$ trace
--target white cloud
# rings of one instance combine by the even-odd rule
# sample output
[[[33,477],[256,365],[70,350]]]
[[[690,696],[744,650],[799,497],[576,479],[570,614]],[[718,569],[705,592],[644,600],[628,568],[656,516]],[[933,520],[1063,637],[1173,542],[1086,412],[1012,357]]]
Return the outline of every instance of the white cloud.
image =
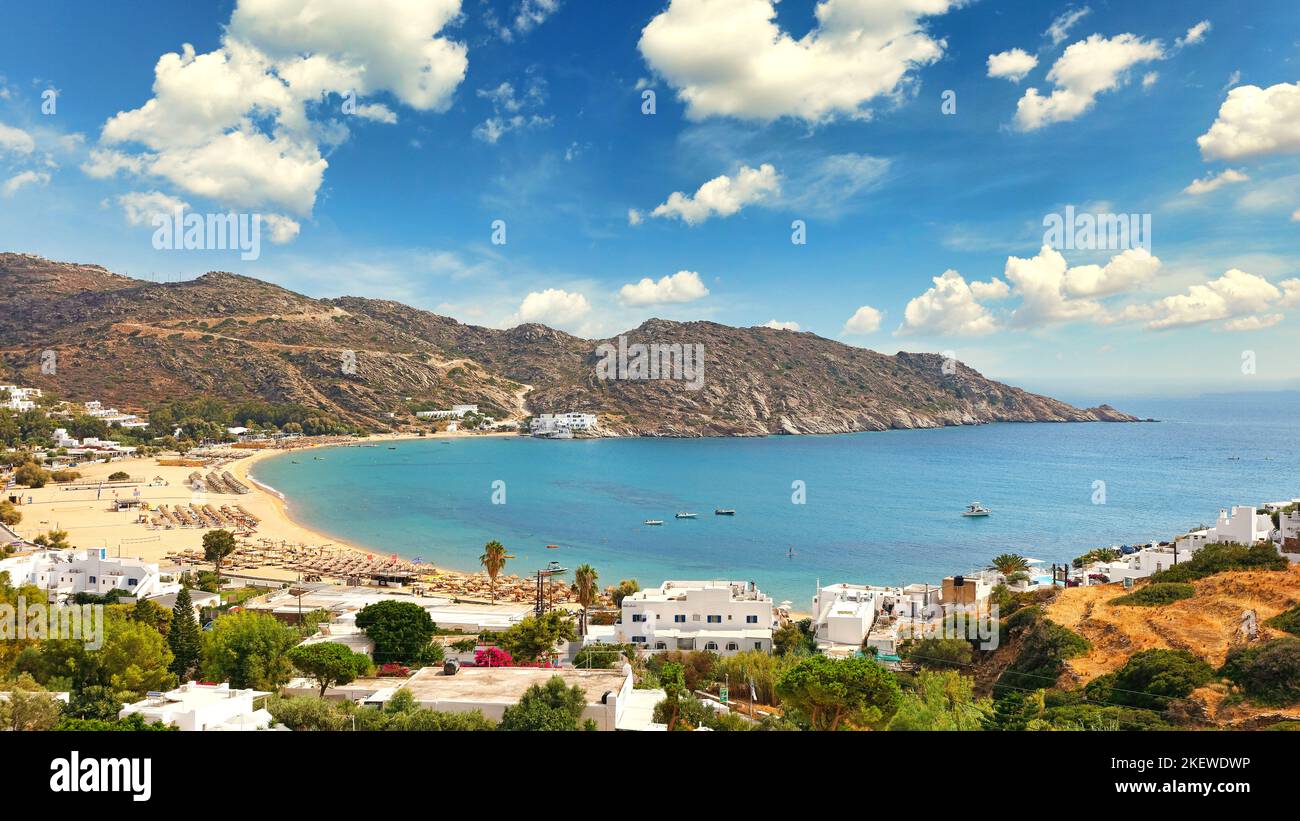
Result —
[[[713,216],[728,217],[738,212],[747,205],[759,202],[770,196],[780,192],[780,179],[774,167],[769,164],[763,164],[757,169],[743,165],[734,176],[721,175],[701,185],[694,195],[687,195],[681,192],[673,192],[666,201],[651,211],[651,216],[661,218],[679,218],[691,225],[699,224]]]
[[[1006,51],[991,55],[987,58],[987,76],[1007,79],[1013,82],[1018,82],[1037,66],[1038,58],[1019,48],[1014,48]]]
[[[847,153],[826,156],[810,165],[805,165],[795,177],[780,179],[781,191],[778,197],[770,201],[764,200],[759,204],[777,206],[798,211],[802,215],[837,216],[859,195],[874,188],[884,180],[891,165],[890,160],[863,154]]]
[[[549,288],[542,291],[530,292],[521,303],[510,324],[530,323],[534,322],[561,328],[571,328],[591,311],[591,306],[584,294],[553,288]]]
[[[1231,89],[1219,110],[1217,118],[1208,131],[1196,140],[1205,159],[1237,159],[1268,154],[1300,152],[1300,82],[1292,84],[1281,83],[1264,89],[1254,85],[1244,85]]]
[[[636,209],[630,208],[628,211],[628,225],[635,226],[641,224],[643,221],[643,215]]]
[[[1053,123],[1074,120],[1092,107],[1099,94],[1117,89],[1126,82],[1128,70],[1137,64],[1164,58],[1164,52],[1159,40],[1148,41],[1127,32],[1108,39],[1095,34],[1066,48],[1047,75],[1054,87],[1049,97],[1040,96],[1037,88],[1028,88],[1016,107],[1015,125],[1022,131],[1031,131]]]
[[[18,173],[6,180],[0,188],[0,196],[7,198],[11,197],[22,188],[31,185],[43,186],[49,183],[51,177],[49,173],[26,170]]]
[[[536,113],[527,113],[544,104],[547,96],[545,81],[538,77],[531,77],[522,96],[517,94],[513,84],[506,81],[494,88],[477,90],[477,96],[492,101],[493,115],[473,129],[474,137],[494,145],[506,133],[527,128],[549,126],[554,117],[544,117]]]
[[[150,155],[129,154],[110,149],[91,149],[87,160],[82,163],[81,170],[89,176],[99,179],[112,178],[122,171],[131,174],[140,174],[144,173],[147,163],[154,158]]]
[[[627,306],[640,306],[685,303],[701,299],[709,295],[709,291],[696,272],[683,270],[669,276],[665,276],[656,281],[647,277],[634,284],[623,285],[619,292],[620,300]]]
[[[792,321],[779,321],[775,319],[771,319],[761,326],[764,327],[779,330],[784,330],[796,332],[800,330],[800,323]]]
[[[82,168],[91,176],[106,177],[122,172],[164,179],[185,193],[211,198],[226,207],[267,208],[310,215],[327,165],[319,143],[335,144],[347,138],[347,128],[339,119],[312,121],[308,106],[330,94],[363,96],[386,91],[412,109],[445,111],[467,70],[466,46],[438,35],[460,13],[460,0],[377,0],[362,5],[344,0],[238,0],[218,49],[200,55],[186,43],[178,53],[163,54],[155,68],[153,97],[136,109],[120,112],[104,122],[100,146]],[[393,123],[397,114],[381,103],[365,103],[354,110],[361,119]]]
[[[19,128],[10,126],[0,123],[0,151],[5,151],[17,154],[29,154],[35,149],[35,141],[29,133]]]
[[[1144,249],[1129,249],[1113,257],[1105,266],[1089,265],[1070,267],[1060,253],[1048,246],[1043,246],[1035,257],[1027,259],[1009,257],[1003,272],[1021,302],[1011,315],[1010,324],[1020,327],[1038,327],[1059,323],[1081,321],[1108,321],[1106,308],[1096,299],[1132,290],[1154,277],[1161,262]]]
[[[1069,32],[1077,22],[1091,12],[1090,8],[1085,6],[1079,9],[1068,10],[1053,20],[1048,30],[1044,33],[1051,41],[1054,46],[1060,44],[1069,36]]]
[[[1300,306],[1300,278],[1292,278],[1278,283],[1283,292],[1281,303],[1282,307],[1295,307]]]
[[[1235,332],[1261,330],[1274,326],[1284,319],[1284,314],[1276,314],[1249,316],[1227,321],[1222,326],[1223,330]]]
[[[485,24],[506,42],[513,42],[517,37],[525,35],[542,24],[561,7],[561,0],[517,0],[508,20],[504,23],[498,18],[495,11],[490,7],[485,8],[483,12]]]
[[[1148,89],[1154,86],[1157,82],[1159,78],[1159,73],[1155,71],[1151,71],[1146,73],[1145,73],[1142,79],[1141,84],[1144,89]]]
[[[1181,48],[1185,46],[1192,45],[1202,42],[1212,27],[1210,20],[1202,20],[1188,29],[1185,36],[1175,40],[1176,47]]]
[[[300,234],[300,224],[296,221],[283,215],[271,214],[260,214],[262,224],[269,233],[269,238],[272,243],[279,244],[285,244],[292,241]]]
[[[950,269],[932,279],[934,286],[909,302],[905,309],[903,322],[896,331],[897,335],[969,336],[989,334],[998,328],[997,319],[980,303],[979,299],[995,299],[1007,296],[1009,288],[1005,282],[995,278],[989,282],[968,282],[955,270]]]
[[[868,334],[873,333],[879,329],[882,319],[882,313],[874,307],[867,305],[863,305],[857,309],[853,316],[848,319],[843,328],[842,333],[847,334]]]
[[[1291,215],[1291,220],[1296,222],[1300,222],[1300,209],[1298,209]]]
[[[171,216],[178,209],[190,209],[189,204],[180,199],[155,190],[147,192],[131,192],[117,196],[116,201],[123,210],[127,220],[132,226],[150,226],[155,215],[160,214]]]
[[[1157,330],[1195,325],[1221,320],[1236,320],[1234,328],[1224,327],[1228,330],[1249,330],[1251,323],[1244,318],[1255,317],[1255,323],[1268,321],[1254,316],[1266,312],[1271,303],[1282,298],[1282,292],[1274,285],[1261,277],[1233,268],[1214,281],[1191,286],[1186,293],[1167,297],[1145,306],[1138,306],[1126,312],[1125,318],[1144,320],[1148,328]],[[1259,323],[1256,327],[1268,327]]]
[[[1201,179],[1195,180],[1184,189],[1184,193],[1192,195],[1199,195],[1212,192],[1225,185],[1244,182],[1250,180],[1247,174],[1234,169],[1227,169],[1218,174],[1211,174]]]
[[[798,40],[779,28],[774,0],[671,0],[667,9],[654,17],[642,32],[638,48],[649,66],[676,88],[691,120],[721,115],[766,121],[788,116],[818,123],[838,116],[867,117],[875,100],[896,98],[911,83],[913,70],[940,59],[946,44],[925,32],[922,18],[947,13],[959,0],[896,0],[887,4],[869,0],[824,0],[816,6],[816,25]]]

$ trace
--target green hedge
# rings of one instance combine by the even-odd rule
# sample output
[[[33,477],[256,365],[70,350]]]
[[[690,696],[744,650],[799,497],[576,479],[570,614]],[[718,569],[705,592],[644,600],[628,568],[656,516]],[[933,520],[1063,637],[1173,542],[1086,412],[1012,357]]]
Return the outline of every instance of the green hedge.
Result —
[[[1118,597],[1110,601],[1110,605],[1131,606],[1162,606],[1181,600],[1190,598],[1195,595],[1195,589],[1191,584],[1183,583],[1164,582],[1148,584],[1137,589],[1132,593]]]

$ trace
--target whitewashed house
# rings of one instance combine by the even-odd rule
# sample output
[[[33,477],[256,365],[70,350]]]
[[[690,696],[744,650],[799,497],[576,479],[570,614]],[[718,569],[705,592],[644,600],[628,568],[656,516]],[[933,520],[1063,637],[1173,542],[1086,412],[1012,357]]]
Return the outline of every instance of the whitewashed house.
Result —
[[[1273,529],[1270,516],[1257,513],[1253,506],[1245,505],[1233,506],[1231,512],[1221,508],[1215,525],[1211,528],[1194,531],[1179,537],[1175,542],[1180,550],[1186,549],[1194,552],[1206,544],[1221,543],[1231,543],[1247,546],[1253,545],[1268,538]]]
[[[564,432],[588,432],[594,430],[598,424],[596,414],[571,412],[562,414],[540,414],[533,417],[530,423],[530,432],[534,435],[548,435]]]
[[[138,713],[146,723],[160,722],[177,727],[180,731],[240,731],[269,729],[273,721],[271,714],[265,709],[265,699],[272,693],[248,689],[231,689],[227,682],[218,685],[190,682],[168,692],[152,694],[144,700],[125,705],[119,714],[119,719]]]
[[[99,596],[115,593],[122,597],[146,598],[180,592],[180,584],[172,575],[160,573],[158,564],[132,558],[108,558],[106,547],[78,551],[36,551],[0,560],[0,572],[9,572],[11,585],[31,584],[48,591],[51,601],[61,602],[78,593],[87,593]]]
[[[754,650],[771,651],[773,629],[778,625],[771,597],[763,593],[751,582],[721,581],[665,581],[660,587],[642,590],[623,598],[621,619],[615,626],[616,642],[635,644],[650,651],[679,650],[705,650],[725,655]]]

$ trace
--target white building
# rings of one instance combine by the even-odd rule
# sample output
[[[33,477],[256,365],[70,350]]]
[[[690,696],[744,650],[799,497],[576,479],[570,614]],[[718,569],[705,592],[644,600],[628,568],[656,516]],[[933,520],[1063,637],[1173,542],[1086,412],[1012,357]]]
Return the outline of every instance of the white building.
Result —
[[[450,410],[443,410],[421,411],[416,413],[417,418],[438,419],[462,418],[468,414],[478,415],[478,406],[475,404],[460,404],[452,406]]]
[[[665,581],[662,586],[638,592],[623,598],[621,618],[615,629],[616,642],[637,644],[651,651],[674,650],[706,650],[723,655],[752,650],[771,651],[772,633],[777,621],[771,597],[759,591],[752,582],[718,581]]]
[[[17,412],[23,412],[35,409],[35,400],[43,395],[41,389],[20,387],[16,385],[0,385],[0,408],[11,410]]]
[[[533,417],[530,423],[530,432],[534,435],[548,435],[563,432],[587,432],[596,428],[598,424],[596,414],[571,412],[562,414],[540,414]]]
[[[1245,505],[1233,506],[1231,513],[1225,509],[1221,509],[1215,526],[1207,529],[1193,531],[1175,540],[1179,550],[1187,549],[1194,552],[1206,544],[1221,543],[1233,543],[1245,546],[1250,546],[1269,537],[1273,529],[1270,515],[1258,514],[1253,506]]]
[[[153,694],[141,701],[127,705],[119,712],[119,719],[134,714],[140,714],[146,723],[160,722],[174,726],[183,731],[239,731],[268,729],[274,719],[265,708],[265,700],[271,693],[248,689],[230,689],[228,682],[217,685],[189,682],[171,691]]]
[[[1195,550],[1190,547],[1190,543],[1177,542],[1173,545],[1154,545],[1148,546],[1110,562],[1101,563],[1085,568],[1085,577],[1088,572],[1101,572],[1112,582],[1121,582],[1127,578],[1137,579],[1149,577],[1154,573],[1169,569],[1175,565],[1190,560]]]
[[[566,668],[484,667],[465,667],[448,676],[442,667],[424,667],[392,692],[408,691],[421,707],[442,712],[471,712],[476,710],[492,721],[500,721],[506,708],[516,705],[527,689],[533,685],[544,685],[553,677],[561,677],[567,687],[577,686],[585,693],[585,705],[578,724],[590,719],[601,732],[624,728],[627,721],[641,716],[624,715],[627,704],[633,700],[634,681],[630,665],[624,664],[621,670],[590,670]],[[378,699],[373,696],[362,700],[368,704],[375,703]]]
[[[940,585],[918,584],[896,587],[838,583],[818,588],[813,600],[813,621],[814,637],[823,651],[833,654],[853,654],[865,643],[883,653],[892,654],[897,651],[899,642],[928,627],[940,624],[959,607],[972,614],[984,612],[994,584],[993,579],[973,575],[945,577]]]
[[[145,598],[179,592],[180,584],[172,575],[160,573],[158,564],[132,558],[108,558],[107,547],[76,551],[36,551],[0,561],[0,572],[8,572],[12,585],[32,584],[48,591],[52,601],[61,602],[78,593],[87,593],[99,596],[116,593],[121,597]]]

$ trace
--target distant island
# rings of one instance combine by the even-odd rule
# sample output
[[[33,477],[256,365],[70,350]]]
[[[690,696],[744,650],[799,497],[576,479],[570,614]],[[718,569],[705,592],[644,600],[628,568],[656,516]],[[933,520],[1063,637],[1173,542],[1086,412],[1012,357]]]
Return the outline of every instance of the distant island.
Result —
[[[471,325],[392,301],[353,297],[314,299],[256,279],[219,271],[178,283],[153,283],[115,274],[100,266],[57,262],[26,254],[0,253],[0,334],[6,341],[0,380],[39,387],[67,396],[91,396],[135,412],[169,400],[219,397],[228,401],[260,401],[313,407],[359,428],[388,432],[416,422],[416,412],[473,403],[485,417],[521,420],[540,413],[596,413],[601,435],[682,437],[841,433],[1006,422],[1139,421],[1107,405],[1084,409],[985,378],[964,364],[933,354],[899,352],[891,356],[802,332],[654,319],[611,339],[589,340],[534,323],[503,330]],[[602,374],[603,351],[650,345],[666,356],[683,345],[702,353],[684,378],[667,358],[643,369]],[[41,364],[54,351],[55,372]]]

